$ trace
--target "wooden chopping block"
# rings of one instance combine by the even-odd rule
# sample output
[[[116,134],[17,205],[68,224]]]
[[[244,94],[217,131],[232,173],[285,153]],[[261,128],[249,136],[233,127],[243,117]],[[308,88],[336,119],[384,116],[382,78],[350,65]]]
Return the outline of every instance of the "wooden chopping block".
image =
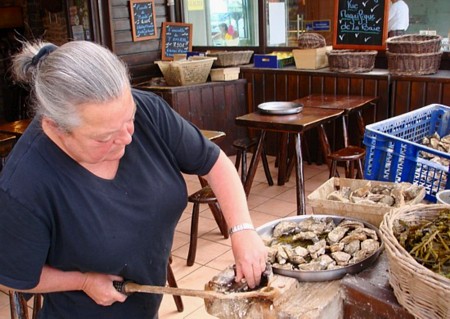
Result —
[[[259,298],[227,300],[213,299],[205,299],[205,306],[208,313],[221,319],[274,319],[279,318],[279,309],[283,308],[285,304],[289,303],[292,297],[299,293],[300,286],[299,283],[296,279],[282,276],[274,275],[269,284],[270,287],[278,289],[279,293],[271,300]]]
[[[278,289],[279,292],[272,301],[257,298],[233,300],[205,299],[205,306],[208,313],[220,319],[325,319],[343,319],[343,300],[341,296],[340,285],[340,281],[310,282],[299,282],[297,279],[274,274],[268,286]]]

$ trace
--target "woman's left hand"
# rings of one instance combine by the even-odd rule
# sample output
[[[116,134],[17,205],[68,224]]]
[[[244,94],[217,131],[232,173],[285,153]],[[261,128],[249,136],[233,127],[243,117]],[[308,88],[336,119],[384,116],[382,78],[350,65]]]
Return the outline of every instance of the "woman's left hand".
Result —
[[[249,287],[253,288],[259,285],[262,273],[265,271],[266,267],[267,254],[268,254],[267,248],[258,234],[253,230],[246,230],[234,233],[231,236],[232,247],[236,265],[236,281],[240,281],[245,278]]]

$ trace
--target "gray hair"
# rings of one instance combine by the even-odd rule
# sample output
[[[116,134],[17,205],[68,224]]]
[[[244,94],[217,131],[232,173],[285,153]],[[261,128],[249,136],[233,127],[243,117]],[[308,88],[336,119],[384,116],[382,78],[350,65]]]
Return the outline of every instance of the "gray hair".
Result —
[[[52,120],[62,129],[68,131],[81,124],[78,110],[79,106],[88,103],[96,103],[100,104],[108,102],[122,96],[126,90],[130,88],[130,81],[127,67],[119,58],[106,48],[89,41],[71,41],[42,56],[42,48],[49,47],[50,43],[43,42],[31,43],[25,43],[21,52],[14,56],[12,68],[12,74],[17,81],[29,84],[33,93],[31,102],[36,116],[44,116]]]

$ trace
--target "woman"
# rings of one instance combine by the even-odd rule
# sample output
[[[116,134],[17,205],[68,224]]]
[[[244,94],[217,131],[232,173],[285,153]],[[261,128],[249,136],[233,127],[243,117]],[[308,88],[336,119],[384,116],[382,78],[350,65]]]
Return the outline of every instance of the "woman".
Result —
[[[229,29],[226,23],[221,23],[220,22],[219,27],[220,32],[219,32],[213,36],[213,39],[230,40],[231,40],[234,38],[232,34],[229,33]]]
[[[45,293],[44,304],[39,318],[156,318],[162,296],[147,294],[122,295],[113,288],[112,281],[131,280],[141,284],[164,285],[166,280],[166,268],[176,225],[187,203],[187,191],[182,173],[202,175],[209,182],[217,197],[228,225],[241,230],[230,235],[237,269],[236,280],[246,279],[250,287],[256,286],[265,267],[266,249],[254,230],[239,225],[251,223],[242,185],[233,164],[217,146],[204,138],[199,130],[176,114],[162,99],[151,93],[131,89],[126,67],[116,56],[106,49],[92,42],[74,41],[59,47],[47,43],[27,44],[13,60],[13,73],[18,81],[28,82],[33,89],[35,117],[27,130],[15,146],[0,176],[0,284],[3,288],[34,293]]]

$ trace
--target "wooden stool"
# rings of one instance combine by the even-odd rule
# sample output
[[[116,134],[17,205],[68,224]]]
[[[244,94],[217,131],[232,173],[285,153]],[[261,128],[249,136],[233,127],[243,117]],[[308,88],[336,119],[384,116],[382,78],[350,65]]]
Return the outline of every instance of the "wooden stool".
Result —
[[[229,236],[226,222],[224,218],[216,197],[209,185],[205,185],[203,188],[189,196],[188,201],[194,203],[193,207],[191,223],[190,243],[187,261],[187,266],[192,266],[195,260],[197,244],[200,204],[209,204],[211,210],[222,235],[223,235],[226,240]]]
[[[236,159],[235,164],[236,169],[239,171],[239,167],[241,166],[241,180],[244,185],[246,180],[247,174],[247,152],[256,147],[258,143],[259,139],[258,137],[250,138],[246,137],[244,138],[238,139],[233,142],[233,147],[237,149]],[[273,185],[273,182],[269,167],[269,166],[265,150],[264,145],[263,146],[261,154],[261,158],[263,165],[264,170],[268,184],[271,186]]]
[[[12,149],[16,141],[17,140],[15,135],[6,133],[0,133],[0,170],[2,169],[5,163],[6,159],[8,155]]]
[[[337,162],[345,162],[345,172],[346,178],[355,178],[354,171],[356,162],[356,179],[363,179],[363,169],[362,162],[364,158],[366,153],[364,149],[360,147],[350,145],[331,153],[327,156],[330,161],[331,159],[330,172],[329,177],[339,177],[339,174],[337,170]]]

